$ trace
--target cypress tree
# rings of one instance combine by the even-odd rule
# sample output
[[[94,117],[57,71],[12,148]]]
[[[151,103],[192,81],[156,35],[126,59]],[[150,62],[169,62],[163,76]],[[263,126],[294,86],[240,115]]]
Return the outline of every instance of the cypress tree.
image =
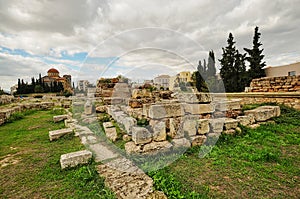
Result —
[[[248,84],[250,83],[252,79],[263,77],[267,76],[266,75],[265,72],[263,68],[264,66],[265,68],[266,64],[263,60],[264,56],[262,53],[264,49],[260,49],[260,46],[262,46],[262,43],[260,42],[259,41],[261,33],[258,32],[259,27],[255,27],[253,41],[253,45],[252,49],[244,48],[248,55],[246,58],[246,59],[249,63],[250,68],[248,71],[249,81],[248,79]]]
[[[228,46],[224,48],[222,48],[223,53],[222,54],[222,58],[219,60],[221,65],[220,75],[221,75],[226,92],[232,92],[237,89],[235,88],[236,84],[237,83],[233,81],[237,78],[234,77],[235,73],[234,65],[236,49],[234,45],[235,44],[233,35],[231,34],[233,33],[229,33],[229,36],[227,40]]]
[[[215,60],[215,58],[213,50],[212,50],[208,52],[210,53],[209,54],[207,68],[207,74],[208,78],[213,77],[216,75]]]
[[[221,65],[221,69],[220,72],[226,92],[240,92],[244,90],[245,84],[246,69],[245,64],[245,54],[240,54],[238,50],[237,51],[234,45],[235,44],[233,35],[230,33],[227,41],[228,45],[226,48],[222,48],[223,52],[222,57],[223,58],[219,60]]]

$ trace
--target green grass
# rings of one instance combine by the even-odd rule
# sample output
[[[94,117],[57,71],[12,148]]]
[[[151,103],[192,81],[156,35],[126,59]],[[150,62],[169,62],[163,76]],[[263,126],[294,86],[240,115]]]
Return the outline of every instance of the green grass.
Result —
[[[163,190],[170,198],[175,198],[174,193],[183,198],[287,198],[298,198],[300,193],[299,187],[300,181],[300,125],[299,121],[300,117],[300,112],[281,105],[282,115],[274,119],[277,124],[265,124],[256,129],[250,129],[243,127],[243,133],[235,136],[221,136],[213,150],[206,157],[202,158],[198,157],[199,148],[195,147],[190,149],[175,162],[163,169],[149,174],[153,177],[156,189]],[[169,183],[169,181],[175,181],[176,187]],[[187,195],[192,192],[199,195]],[[170,179],[166,181],[162,179]]]
[[[60,155],[84,149],[84,146],[80,144],[79,138],[72,136],[67,136],[54,142],[50,142],[48,135],[49,130],[64,128],[63,122],[55,123],[52,120],[53,115],[56,115],[56,111],[40,111],[29,114],[23,114],[22,118],[16,118],[20,120],[12,121],[0,127],[0,159],[1,163],[0,172],[0,198],[115,198],[109,189],[105,188],[103,179],[97,174],[94,161],[87,165],[78,167],[73,169],[61,170],[59,161]],[[5,167],[4,160],[8,161],[11,163]]]

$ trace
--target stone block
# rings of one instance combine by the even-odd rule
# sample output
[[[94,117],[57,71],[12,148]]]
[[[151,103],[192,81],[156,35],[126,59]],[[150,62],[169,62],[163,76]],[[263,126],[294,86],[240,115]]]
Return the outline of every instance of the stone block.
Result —
[[[146,117],[149,117],[149,109],[151,105],[149,104],[143,104],[143,106],[142,115]]]
[[[66,119],[65,121],[64,119],[65,127],[70,128],[75,128],[75,124],[76,124],[79,122],[75,119]]]
[[[153,140],[156,141],[162,141],[166,140],[166,123],[163,121],[159,121],[161,120],[155,121],[151,120],[150,123],[151,126],[153,131]]]
[[[192,146],[199,146],[203,144],[206,140],[206,136],[204,135],[198,135],[190,137],[191,142]]]
[[[127,154],[140,153],[142,152],[141,147],[140,145],[136,145],[132,140],[131,142],[127,142],[125,145],[125,150]]]
[[[215,110],[219,111],[236,110],[240,110],[241,108],[241,103],[240,105],[241,100],[221,100],[223,101],[218,101],[215,105]]]
[[[252,110],[248,110],[244,112],[246,116],[251,115],[254,117],[255,121],[259,121],[259,122],[268,120],[269,119],[273,117],[277,117],[280,116],[280,107],[278,106],[262,106]]]
[[[71,167],[76,167],[78,165],[83,164],[87,164],[90,160],[92,157],[92,152],[91,152],[87,150],[82,150],[84,151],[79,151],[71,153],[61,155],[60,160],[61,168],[63,169]]]
[[[131,136],[126,134],[124,135],[123,135],[122,139],[126,142],[131,141]]]
[[[225,130],[234,129],[236,129],[238,125],[238,120],[230,118],[225,118],[224,127]]]
[[[161,141],[163,142],[152,142],[145,145],[144,145],[143,149],[143,153],[153,153],[165,151],[169,150],[173,146],[170,142],[166,141]]]
[[[253,115],[248,115],[244,116],[238,116],[237,119],[241,125],[246,126],[250,125],[256,122],[255,121],[255,120]]]
[[[183,104],[177,103],[173,103],[171,104],[164,104],[154,105],[150,105],[149,110],[149,117],[152,119],[158,119],[175,117],[182,116],[184,115],[184,111],[182,105]]]
[[[95,110],[96,110],[96,113],[103,113],[107,112],[107,110],[106,106],[97,106]]]
[[[61,115],[53,116],[53,120],[54,122],[58,122],[62,121],[66,119],[68,119],[68,115],[67,114],[65,115]]]
[[[114,127],[108,127],[110,128],[106,128],[105,131],[107,138],[112,141],[115,142],[117,139],[118,138],[116,128]]]
[[[84,108],[84,112],[86,115],[90,115],[93,114],[93,105],[91,101],[89,100],[85,103]]]
[[[235,129],[227,129],[229,130],[225,130],[222,132],[223,134],[232,135],[236,134],[236,133]]]
[[[115,126],[111,123],[113,122],[104,122],[103,125],[104,129],[112,127],[113,127]]]
[[[191,147],[191,143],[188,139],[184,138],[180,138],[178,139],[173,139],[172,142],[173,146],[176,147],[184,147],[189,148]]]
[[[143,127],[132,127],[132,139],[135,143],[136,144],[144,144],[148,143],[152,141],[152,135],[149,131],[149,130]]]
[[[212,102],[213,99],[211,94],[209,93],[180,93],[178,94],[178,98],[181,102],[185,102],[191,104],[205,103],[209,103]]]
[[[129,106],[132,108],[142,108],[143,106],[143,100],[139,99],[130,99],[129,102]]]
[[[58,129],[60,130],[49,131],[49,137],[50,141],[53,141],[58,139],[63,136],[67,134],[73,133],[73,129],[69,128],[65,128],[67,129]]]
[[[208,119],[200,119],[198,122],[198,134],[203,135],[209,133],[210,130],[209,121]]]
[[[190,136],[193,136],[197,134],[198,128],[198,119],[190,117],[185,117],[183,120],[182,126],[183,124],[183,129],[182,129],[184,133]]]
[[[128,117],[124,117],[121,122],[123,124],[126,131],[130,136],[132,133],[132,128],[137,125],[137,120],[134,118],[130,117],[126,116]]]
[[[193,115],[197,115],[210,113],[214,112],[214,106],[211,104],[183,104],[184,109],[185,113],[191,114]]]
[[[169,128],[170,130],[168,134],[171,138],[182,138],[184,137],[184,133],[182,129],[182,122],[180,117],[176,118],[169,118]]]
[[[211,119],[209,120],[210,128],[211,132],[216,133],[221,133],[223,131],[224,121],[225,123],[225,118],[218,118],[216,119]]]

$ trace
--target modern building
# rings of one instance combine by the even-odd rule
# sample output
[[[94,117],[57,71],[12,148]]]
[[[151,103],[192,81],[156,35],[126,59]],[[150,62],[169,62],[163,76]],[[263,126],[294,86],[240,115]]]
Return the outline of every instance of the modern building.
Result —
[[[63,84],[64,90],[72,90],[71,83],[71,75],[63,75],[63,77],[60,77],[58,69],[52,68],[47,71],[47,76],[42,77],[42,81],[45,83],[49,86],[55,82],[59,83],[59,82]]]
[[[85,91],[87,90],[89,83],[89,81],[87,80],[79,80],[77,84],[78,88],[78,90],[86,92]]]
[[[298,63],[289,64],[287,65],[277,66],[271,67],[273,66],[269,66],[265,68],[265,72],[267,77],[272,77],[289,76],[293,76],[300,75],[300,62],[296,62]]]
[[[159,76],[154,78],[154,84],[159,90],[162,86],[164,89],[165,90],[169,89],[169,82],[170,76],[168,75],[161,75]]]

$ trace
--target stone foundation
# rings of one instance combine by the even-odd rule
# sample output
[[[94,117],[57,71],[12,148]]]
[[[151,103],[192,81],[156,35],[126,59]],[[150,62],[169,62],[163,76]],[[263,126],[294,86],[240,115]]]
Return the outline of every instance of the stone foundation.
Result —
[[[272,77],[266,77],[257,79],[253,79],[250,85],[249,93],[250,92],[300,92],[300,75],[298,76],[292,76]]]

